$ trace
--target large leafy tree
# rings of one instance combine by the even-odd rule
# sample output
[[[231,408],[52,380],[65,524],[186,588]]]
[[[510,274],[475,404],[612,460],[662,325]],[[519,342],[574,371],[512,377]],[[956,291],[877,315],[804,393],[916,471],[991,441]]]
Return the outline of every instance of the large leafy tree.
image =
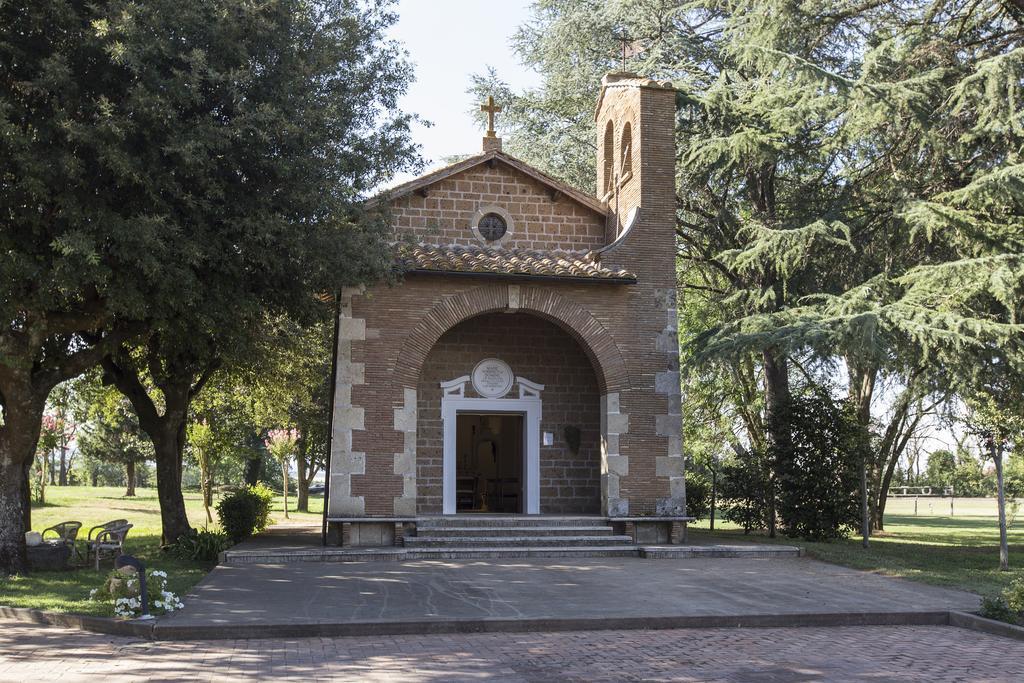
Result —
[[[4,421],[0,437],[0,571],[24,567],[25,469],[36,443],[43,406],[50,388],[105,358],[106,377],[128,396],[155,448],[165,539],[189,531],[180,492],[181,459],[188,405],[218,366],[244,358],[262,332],[264,315],[307,315],[321,304],[314,296],[375,275],[385,260],[375,222],[358,211],[364,193],[413,159],[406,117],[391,113],[411,74],[401,52],[382,35],[394,18],[386,0],[275,0],[267,3],[150,1],[68,2],[55,0],[0,5],[0,211],[2,215],[0,278],[0,397]]]
[[[684,306],[714,313],[681,331],[690,343],[690,364],[723,387],[721,399],[736,407],[728,393],[740,386],[729,377],[752,359],[763,397],[766,440],[773,444],[788,437],[786,425],[770,418],[786,400],[796,360],[809,354],[844,361],[861,426],[878,425],[878,386],[901,387],[891,419],[879,427],[878,449],[868,464],[877,524],[880,520],[885,487],[918,416],[951,389],[950,376],[970,376],[992,347],[1005,349],[1008,364],[1020,367],[1023,335],[1020,325],[1022,258],[1020,155],[1021,12],[1017,3],[992,0],[926,0],[858,3],[841,0],[717,0],[671,1],[542,0],[515,39],[515,48],[546,80],[535,92],[511,93],[492,73],[481,76],[475,88],[494,90],[507,98],[512,151],[590,190],[593,179],[573,159],[593,157],[577,140],[594,140],[589,106],[600,73],[619,67],[616,35],[628,35],[626,69],[672,81],[682,92],[677,130],[680,281]],[[740,443],[754,441],[753,429]]]

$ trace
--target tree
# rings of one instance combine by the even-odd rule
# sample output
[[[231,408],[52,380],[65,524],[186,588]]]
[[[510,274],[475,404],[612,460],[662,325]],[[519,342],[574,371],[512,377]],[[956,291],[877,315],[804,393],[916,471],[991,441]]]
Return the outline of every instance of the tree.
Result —
[[[83,426],[78,441],[78,446],[84,457],[95,461],[121,464],[124,468],[124,478],[126,486],[125,497],[132,497],[136,495],[137,474],[136,469],[141,463],[153,458],[153,447],[140,428],[137,417],[128,401],[115,390],[107,389],[99,392],[87,410],[88,419]]]
[[[280,463],[283,483],[283,505],[285,519],[289,518],[288,496],[289,480],[288,473],[290,461],[296,450],[296,437],[293,430],[273,430],[268,435],[267,445],[270,453]]]
[[[935,487],[941,490],[952,485],[955,477],[956,465],[956,459],[954,453],[946,449],[940,449],[929,453],[925,473],[926,480],[929,486]]]
[[[328,432],[330,403],[333,326],[329,319],[323,318],[308,326],[291,325],[282,327],[272,352],[260,365],[258,373],[250,373],[246,380],[250,391],[256,398],[257,423],[268,427],[294,429],[297,478],[297,510],[308,511],[308,489],[316,474],[325,468],[328,448]]]
[[[1004,454],[1011,442],[1021,443],[1024,439],[1024,413],[1020,396],[1021,385],[1017,385],[1015,394],[1008,394],[1001,392],[976,391],[968,400],[970,413],[968,420],[973,432],[977,434],[995,465],[1000,544],[999,557],[999,567],[1001,571],[1009,571],[1009,556],[1005,502]],[[1003,385],[1000,389],[1010,389],[1008,385]]]
[[[214,430],[205,420],[190,423],[187,428],[187,432],[189,449],[200,469],[200,479],[201,493],[208,524],[213,522],[211,508],[213,504],[212,497],[212,474],[213,466],[217,458],[218,447]]]
[[[235,347],[228,332],[246,328],[256,333],[255,315],[296,306],[297,300],[372,276],[385,251],[374,244],[380,229],[357,210],[362,195],[411,161],[407,116],[392,114],[410,71],[398,48],[381,37],[394,18],[385,1],[323,0],[252,4],[221,0],[200,3],[111,1],[86,4],[46,1],[0,6],[0,206],[6,228],[0,232],[0,320],[0,532],[0,572],[25,569],[24,531],[29,523],[27,472],[37,444],[46,399],[53,387],[110,355],[133,395],[144,429],[157,442],[158,476],[165,536],[173,537],[189,528],[180,500],[181,404],[191,397],[212,360],[191,358],[196,348],[212,352]],[[141,369],[118,361],[144,358],[121,345],[146,332],[142,343],[167,356],[155,379],[170,390],[147,409],[138,389],[149,381],[124,379]],[[176,343],[192,335],[204,340],[214,332],[225,346],[199,343],[182,354]],[[196,373],[189,382],[168,379],[167,370]]]
[[[181,470],[191,404],[220,368],[247,364],[258,355],[268,329],[285,317],[308,321],[331,303],[318,295],[381,276],[388,262],[384,217],[362,212],[364,193],[414,160],[408,136],[408,117],[391,113],[410,76],[407,64],[383,33],[394,19],[387,2],[290,1],[253,5],[224,0],[200,3],[162,1],[143,4],[116,3],[93,24],[105,53],[120,69],[106,98],[105,125],[131,132],[129,148],[118,149],[117,161],[134,171],[130,182],[120,188],[120,202],[143,209],[141,237],[155,240],[158,257],[147,259],[152,285],[144,316],[145,334],[136,342],[125,342],[103,357],[104,377],[130,400],[154,445],[164,541],[191,532],[181,493]]]

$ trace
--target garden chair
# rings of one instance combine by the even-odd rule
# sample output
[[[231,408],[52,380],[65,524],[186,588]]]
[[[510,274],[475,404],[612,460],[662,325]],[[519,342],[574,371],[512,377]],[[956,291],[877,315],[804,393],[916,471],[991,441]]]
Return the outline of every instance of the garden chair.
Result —
[[[57,539],[49,542],[63,544],[69,547],[71,553],[81,561],[85,561],[80,552],[76,544],[76,540],[83,523],[76,521],[66,521],[43,530],[42,535],[43,542],[47,541],[46,537],[47,533],[51,532],[57,535]]]
[[[110,553],[112,557],[120,556],[124,551],[124,543],[129,530],[134,526],[122,520],[115,520],[124,523],[118,524],[110,522],[90,530],[89,537],[87,541],[87,558],[91,555],[95,555],[95,562],[96,568],[98,571],[102,553]],[[98,530],[94,538],[92,533]]]
[[[116,519],[90,528],[87,537],[87,542],[91,542],[95,533],[101,531],[111,528],[123,526],[129,523],[127,519]]]

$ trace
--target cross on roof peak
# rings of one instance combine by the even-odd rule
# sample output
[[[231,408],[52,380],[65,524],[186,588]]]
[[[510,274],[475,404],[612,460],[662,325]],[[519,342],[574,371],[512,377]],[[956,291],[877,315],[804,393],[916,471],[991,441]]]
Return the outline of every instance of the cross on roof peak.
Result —
[[[494,114],[502,111],[502,106],[496,104],[493,96],[488,95],[487,104],[481,104],[480,107],[481,111],[487,112],[488,118],[488,129],[486,135],[492,138],[497,136],[494,128]]]

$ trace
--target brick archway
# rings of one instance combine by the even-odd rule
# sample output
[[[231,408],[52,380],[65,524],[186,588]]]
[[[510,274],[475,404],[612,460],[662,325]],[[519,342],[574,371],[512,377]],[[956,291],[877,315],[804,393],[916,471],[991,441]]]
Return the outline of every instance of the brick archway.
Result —
[[[456,325],[470,318],[490,312],[510,310],[532,314],[553,323],[565,331],[576,340],[593,365],[601,394],[628,390],[629,382],[627,370],[619,350],[603,325],[585,308],[571,299],[545,288],[511,285],[489,285],[470,290],[446,299],[435,305],[406,337],[395,367],[395,378],[399,385],[408,388],[416,388],[422,366],[431,350],[444,333]]]

